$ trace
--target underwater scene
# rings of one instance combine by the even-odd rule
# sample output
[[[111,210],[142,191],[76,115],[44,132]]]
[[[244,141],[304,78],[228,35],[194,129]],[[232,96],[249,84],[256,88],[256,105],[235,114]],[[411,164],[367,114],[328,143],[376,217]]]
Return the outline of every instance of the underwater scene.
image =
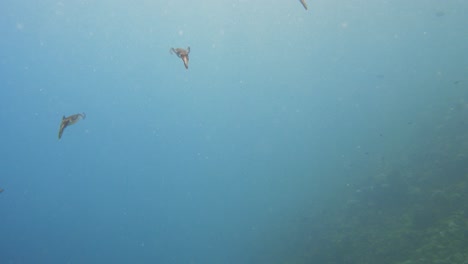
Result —
[[[4,0],[0,2],[0,165],[0,264],[59,263],[264,264],[468,264],[468,15],[468,0],[348,0],[267,0],[184,1],[162,0],[54,0],[24,1]]]

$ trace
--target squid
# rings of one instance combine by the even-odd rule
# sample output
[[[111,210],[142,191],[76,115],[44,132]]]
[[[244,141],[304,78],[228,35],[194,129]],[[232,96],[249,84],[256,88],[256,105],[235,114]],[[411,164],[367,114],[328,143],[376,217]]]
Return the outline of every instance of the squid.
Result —
[[[58,138],[61,139],[62,135],[64,130],[67,126],[72,125],[78,122],[79,120],[87,118],[85,113],[78,113],[80,114],[75,114],[67,117],[63,116],[60,126],[59,132],[58,134]]]
[[[308,9],[307,5],[305,1],[306,0],[300,0],[301,3],[305,9],[306,11]]]
[[[189,56],[190,51],[190,47],[188,47],[187,50],[180,48],[171,48],[170,50],[171,54],[175,53],[178,57],[182,59],[183,62],[186,69],[188,69],[189,58],[188,54]]]

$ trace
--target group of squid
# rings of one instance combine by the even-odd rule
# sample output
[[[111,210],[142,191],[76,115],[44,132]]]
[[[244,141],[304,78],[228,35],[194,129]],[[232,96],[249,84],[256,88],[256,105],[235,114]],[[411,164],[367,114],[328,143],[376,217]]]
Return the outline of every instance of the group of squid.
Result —
[[[65,129],[65,128],[78,122],[78,121],[86,118],[86,114],[84,113],[77,113],[79,114],[74,114],[67,117],[63,115],[61,122],[58,135],[58,138],[61,139],[63,133]],[[175,54],[180,58],[181,58],[183,62],[186,69],[188,69],[190,47],[186,48],[188,49],[178,48],[171,48],[170,50],[171,54]]]
[[[64,129],[70,125],[76,124],[79,120],[87,118],[85,113],[79,113],[67,117],[63,115],[59,130],[58,137],[60,139],[61,139]],[[171,48],[170,51],[171,54],[174,54],[182,60],[186,69],[188,69],[189,59],[190,47],[186,48],[188,49],[178,48]],[[306,3],[305,0],[300,0],[301,3],[305,10],[309,9],[308,8]],[[0,192],[2,191],[0,188]]]

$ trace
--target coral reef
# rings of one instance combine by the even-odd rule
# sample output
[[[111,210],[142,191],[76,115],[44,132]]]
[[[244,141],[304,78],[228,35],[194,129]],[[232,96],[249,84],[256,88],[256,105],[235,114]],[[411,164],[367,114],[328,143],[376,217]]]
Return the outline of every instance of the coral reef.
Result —
[[[468,133],[468,122],[459,122],[468,116],[468,105],[464,103],[457,113],[453,111],[430,131],[426,131],[427,135],[426,145],[416,147],[404,166],[400,165],[406,162],[388,166],[375,176],[364,175],[359,185],[365,182],[365,187],[346,194],[346,202],[332,205],[335,209],[332,217],[327,218],[320,243],[314,244],[307,256],[293,257],[284,263],[329,263],[344,264],[348,263],[371,264],[425,264],[429,263],[446,264],[468,264]]]

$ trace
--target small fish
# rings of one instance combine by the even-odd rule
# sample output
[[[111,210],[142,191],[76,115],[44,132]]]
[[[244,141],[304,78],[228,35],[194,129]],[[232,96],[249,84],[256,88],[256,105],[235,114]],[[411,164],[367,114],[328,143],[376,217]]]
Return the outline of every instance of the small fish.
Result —
[[[183,62],[186,69],[188,69],[189,58],[188,54],[189,56],[190,51],[190,47],[188,47],[187,50],[180,48],[171,48],[170,50],[171,54],[174,53],[180,58],[181,58]]]
[[[305,0],[300,0],[301,3],[305,9],[306,10],[308,10],[307,4],[306,4]]]
[[[60,126],[59,132],[58,134],[58,138],[61,139],[62,135],[64,130],[67,126],[72,125],[79,121],[79,120],[84,119],[86,118],[86,114],[84,113],[80,114],[75,114],[67,117],[63,116]]]

